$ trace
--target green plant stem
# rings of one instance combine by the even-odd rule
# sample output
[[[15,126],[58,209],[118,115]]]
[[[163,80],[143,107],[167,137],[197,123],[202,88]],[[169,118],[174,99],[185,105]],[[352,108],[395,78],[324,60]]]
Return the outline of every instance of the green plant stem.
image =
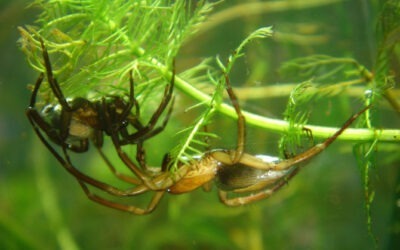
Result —
[[[340,140],[353,141],[371,141],[377,138],[381,141],[400,141],[400,130],[385,129],[381,130],[361,129],[348,128],[338,139]],[[282,133],[288,130],[289,126],[288,122],[282,120],[265,117],[245,111],[243,111],[247,124],[259,127],[274,132]],[[210,103],[211,97],[191,85],[187,82],[176,76],[175,86],[187,95],[203,103]],[[313,136],[317,138],[325,138],[330,136],[336,132],[339,128],[337,127],[326,127],[314,125],[305,125],[308,129],[312,130]],[[234,108],[227,104],[224,103],[215,109],[224,114],[233,118],[237,117]]]
[[[372,141],[376,139],[382,142],[400,142],[400,130],[390,129],[361,129],[347,128],[338,138],[338,140],[347,141]],[[287,131],[289,127],[289,123],[283,120],[269,118],[245,111],[242,111],[246,119],[247,124],[265,129],[274,132],[283,133]],[[176,87],[185,94],[202,103],[207,104],[211,103],[211,96],[210,96],[196,88],[186,81],[178,76],[176,76],[175,83]],[[325,138],[329,137],[337,131],[340,127],[328,127],[313,125],[306,125],[304,126],[311,130],[314,138]],[[238,117],[233,107],[227,104],[223,103],[215,108],[219,112],[235,119]],[[173,76],[166,66],[155,59],[151,62],[159,67],[160,71],[168,78]]]

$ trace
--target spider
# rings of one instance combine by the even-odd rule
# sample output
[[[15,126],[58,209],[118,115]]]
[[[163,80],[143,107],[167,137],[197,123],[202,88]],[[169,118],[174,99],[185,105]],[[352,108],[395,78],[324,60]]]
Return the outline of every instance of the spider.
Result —
[[[220,201],[229,206],[237,206],[250,203],[267,198],[284,186],[287,181],[294,177],[300,169],[297,165],[304,163],[320,153],[325,149],[369,107],[366,107],[349,118],[337,132],[324,141],[299,154],[287,159],[280,159],[276,157],[261,155],[254,156],[244,152],[245,134],[245,118],[242,113],[235,94],[232,89],[228,76],[225,74],[226,89],[238,117],[237,125],[238,129],[237,147],[233,150],[223,149],[208,150],[202,155],[194,158],[190,164],[181,164],[176,172],[172,173],[168,170],[170,160],[168,153],[164,158],[162,166],[150,174],[142,171],[136,165],[122,149],[116,133],[111,133],[111,137],[118,154],[124,163],[138,176],[142,183],[129,190],[127,196],[132,196],[151,191],[156,191],[150,202],[145,208],[109,201],[85,188],[85,192],[90,199],[105,206],[136,214],[148,214],[154,210],[165,193],[178,194],[186,193],[208,184],[214,180],[217,186]],[[228,193],[237,193],[240,197],[230,197]]]
[[[121,180],[134,184],[142,184],[135,178],[119,173],[111,163],[101,149],[103,145],[104,135],[113,135],[120,145],[137,144],[138,151],[142,150],[144,140],[159,134],[165,127],[171,114],[173,103],[172,103],[161,125],[157,126],[158,118],[164,111],[172,98],[174,79],[173,75],[170,83],[165,87],[163,99],[147,124],[142,124],[139,119],[140,113],[140,108],[134,96],[134,84],[131,70],[129,74],[130,91],[127,102],[123,97],[115,96],[108,96],[96,101],[90,101],[84,98],[66,99],[53,73],[47,49],[41,38],[40,43],[46,72],[40,74],[34,86],[26,114],[32,126],[38,137],[64,168],[78,180],[84,190],[87,184],[115,195],[125,195],[124,191],[89,176],[79,170],[72,164],[67,151],[83,153],[89,150],[89,140],[98,151],[111,171]],[[39,111],[36,107],[36,98],[45,76],[55,97],[59,102],[55,104],[49,104]],[[61,147],[63,155],[59,154],[49,141]],[[135,127],[135,132],[131,133],[127,130],[129,126]],[[143,163],[144,159],[142,152],[141,157],[138,161]],[[130,112],[135,107],[135,113]]]

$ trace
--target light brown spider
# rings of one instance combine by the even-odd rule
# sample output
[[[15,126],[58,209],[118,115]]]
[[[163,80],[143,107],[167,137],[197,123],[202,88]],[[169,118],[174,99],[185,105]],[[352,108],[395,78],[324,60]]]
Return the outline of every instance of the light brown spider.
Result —
[[[110,135],[119,156],[129,169],[139,178],[142,183],[127,191],[126,196],[133,196],[151,191],[156,192],[147,207],[143,208],[135,206],[112,202],[86,190],[88,197],[94,201],[106,206],[136,214],[147,214],[154,210],[165,193],[178,194],[190,192],[213,181],[217,184],[220,201],[229,206],[237,206],[257,201],[269,197],[283,186],[289,180],[298,173],[300,164],[319,154],[333,142],[356,119],[370,107],[366,107],[349,118],[337,132],[323,142],[316,145],[304,152],[287,159],[283,159],[262,155],[251,155],[244,152],[245,136],[245,118],[242,114],[238,101],[232,89],[228,76],[225,74],[226,89],[238,117],[238,131],[237,146],[235,150],[221,149],[213,149],[196,158],[189,164],[181,164],[176,172],[172,173],[167,169],[170,161],[168,154],[164,159],[162,166],[159,170],[149,173],[142,170],[123,150],[115,133]],[[229,197],[228,193],[239,193],[239,197]]]

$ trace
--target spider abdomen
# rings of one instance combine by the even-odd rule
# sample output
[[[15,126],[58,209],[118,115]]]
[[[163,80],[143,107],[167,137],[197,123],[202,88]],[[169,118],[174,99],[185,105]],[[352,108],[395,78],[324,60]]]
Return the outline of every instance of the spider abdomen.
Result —
[[[288,171],[278,171],[258,169],[239,163],[232,165],[223,165],[219,166],[216,177],[216,183],[219,188],[224,191],[245,192],[254,190],[258,190],[262,187],[265,187],[271,185],[284,176]]]

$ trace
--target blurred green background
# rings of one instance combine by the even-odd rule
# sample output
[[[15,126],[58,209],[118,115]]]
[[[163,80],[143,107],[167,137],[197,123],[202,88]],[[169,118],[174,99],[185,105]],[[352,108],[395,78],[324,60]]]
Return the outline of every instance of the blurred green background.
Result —
[[[250,205],[238,208],[228,208],[219,202],[215,189],[208,193],[201,190],[178,196],[166,195],[157,209],[149,216],[136,216],[103,207],[88,200],[77,183],[46,150],[32,130],[24,114],[30,95],[27,85],[33,84],[37,76],[28,65],[16,43],[19,35],[16,27],[33,23],[39,10],[26,7],[29,1],[16,0],[0,2],[0,47],[1,51],[0,84],[0,249],[374,249],[374,242],[368,232],[361,173],[352,154],[351,143],[339,141],[315,159],[281,191],[269,199]],[[257,28],[272,25],[279,33],[274,40],[258,42],[248,53],[241,65],[237,65],[231,77],[234,86],[275,84],[287,81],[278,74],[278,69],[282,62],[301,56],[323,54],[340,57],[345,56],[356,58],[363,65],[372,68],[376,51],[375,27],[380,9],[384,1],[352,0],[317,6],[312,8],[298,9],[289,7],[280,11],[263,11],[249,16],[245,8],[237,11],[232,19],[223,22],[191,39],[181,51],[177,60],[178,73],[200,58],[218,55],[227,56],[245,36]],[[400,246],[399,144],[383,144],[378,147],[376,166],[371,173],[371,185],[375,191],[375,199],[372,205],[372,228],[379,248],[394,249]],[[248,132],[247,149],[250,153],[269,154],[278,154],[278,135],[250,127]],[[288,97],[284,97],[244,102],[244,108],[262,115],[281,118]],[[335,99],[327,99],[315,110],[310,120],[313,124],[338,126],[351,114],[336,114],[331,109]],[[148,143],[150,163],[157,165],[163,154],[174,146],[167,129],[163,134]],[[218,116],[214,126],[221,139],[214,144],[220,147],[235,147],[235,129],[218,131],[219,126],[235,126],[234,121]],[[386,105],[379,109],[379,119],[374,126],[388,128],[399,128],[400,118]],[[80,165],[93,167],[100,163],[99,156],[93,151],[78,158]],[[193,118],[183,113],[184,107],[178,107],[172,118],[172,126],[185,124]],[[213,13],[217,13],[245,2],[258,2],[234,0],[221,3]],[[346,101],[352,105],[358,102]],[[249,68],[252,72],[249,81]]]

